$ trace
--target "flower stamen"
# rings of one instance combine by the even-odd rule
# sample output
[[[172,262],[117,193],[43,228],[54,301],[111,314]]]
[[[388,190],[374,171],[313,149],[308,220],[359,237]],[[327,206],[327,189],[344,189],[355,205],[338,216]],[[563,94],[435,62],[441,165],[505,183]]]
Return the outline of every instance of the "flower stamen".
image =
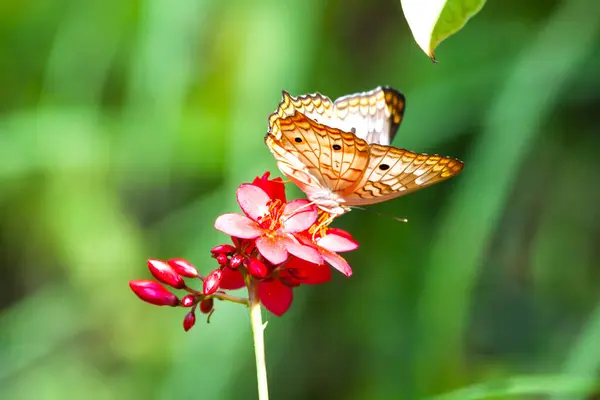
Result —
[[[315,224],[309,228],[308,232],[312,235],[312,242],[318,237],[319,238],[325,236],[329,224],[334,220],[335,216],[319,209],[319,215],[317,220]]]

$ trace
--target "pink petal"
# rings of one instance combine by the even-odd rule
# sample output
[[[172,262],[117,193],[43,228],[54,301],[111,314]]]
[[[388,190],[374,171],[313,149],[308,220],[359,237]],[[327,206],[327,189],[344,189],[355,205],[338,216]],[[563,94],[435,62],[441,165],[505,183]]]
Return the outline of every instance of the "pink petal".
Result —
[[[293,299],[293,290],[278,280],[267,280],[259,283],[258,291],[260,300],[267,310],[278,316],[282,316],[290,307]]]
[[[241,288],[245,286],[245,282],[242,273],[238,270],[234,270],[230,268],[224,268],[221,282],[219,286],[221,289],[230,290],[235,290]]]
[[[352,276],[352,271],[350,266],[344,258],[333,252],[325,250],[322,253],[324,260],[328,263],[333,267],[348,277]]]
[[[299,199],[287,203],[284,209],[282,220],[285,233],[294,233],[304,231],[311,227],[316,221],[318,217],[318,209],[314,204],[307,206],[310,203],[305,199]]]
[[[245,216],[233,213],[230,213],[219,216],[216,220],[214,225],[216,229],[228,235],[235,237],[246,239],[253,239],[261,235],[263,231],[258,225],[258,224]]]
[[[323,237],[317,240],[317,245],[324,248],[327,250],[334,252],[343,252],[355,250],[359,247],[359,244],[346,232],[336,228],[328,229],[327,234]]]
[[[275,265],[283,263],[288,258],[288,252],[283,242],[281,237],[270,238],[265,236],[260,236],[256,241],[256,246],[261,255],[267,259],[270,262]]]
[[[282,237],[281,239],[286,248],[288,252],[297,257],[312,263],[317,264],[323,264],[323,258],[317,249],[312,247],[301,244],[297,242],[293,239],[289,237]]]
[[[244,213],[250,218],[255,221],[267,214],[269,212],[267,204],[270,199],[267,193],[259,187],[251,184],[243,184],[238,187],[236,195],[237,197],[237,201]]]

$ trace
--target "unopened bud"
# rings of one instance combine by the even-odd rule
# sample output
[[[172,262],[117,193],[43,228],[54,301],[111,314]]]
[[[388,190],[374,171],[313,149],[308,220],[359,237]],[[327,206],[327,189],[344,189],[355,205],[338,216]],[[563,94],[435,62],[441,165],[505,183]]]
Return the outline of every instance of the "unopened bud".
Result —
[[[233,269],[237,269],[240,265],[242,265],[244,258],[241,254],[236,254],[232,256],[229,262],[229,267]]]
[[[207,296],[212,294],[218,290],[223,274],[221,270],[217,269],[212,271],[205,279],[203,285],[203,293]]]
[[[129,285],[132,291],[143,301],[159,306],[177,306],[179,302],[178,298],[158,282],[147,280],[134,280],[129,282]]]
[[[188,331],[194,326],[196,319],[194,311],[191,311],[185,315],[183,322],[183,327],[186,332]]]
[[[218,254],[216,258],[217,262],[222,266],[226,265],[229,261],[229,259],[227,255],[223,253],[219,254]]]
[[[181,299],[181,302],[184,307],[189,307],[193,306],[195,302],[195,298],[193,295],[189,294],[188,294]]]
[[[198,272],[196,268],[189,263],[189,262],[185,260],[180,258],[175,258],[177,259],[172,259],[167,262],[179,275],[187,277],[194,278],[198,276]]]
[[[148,267],[152,275],[159,281],[163,283],[178,289],[185,287],[185,283],[182,277],[168,264],[162,261],[154,259],[148,259]]]
[[[248,273],[253,277],[258,279],[262,279],[266,277],[268,273],[268,269],[266,265],[262,262],[259,260],[255,258],[250,258],[248,262],[247,269],[248,267]]]
[[[231,245],[227,244],[223,244],[215,246],[211,250],[212,256],[216,256],[220,254],[231,254],[235,252],[235,248]]]
[[[210,313],[213,309],[214,302],[213,298],[209,298],[201,301],[199,305],[199,308],[202,313],[206,314]]]

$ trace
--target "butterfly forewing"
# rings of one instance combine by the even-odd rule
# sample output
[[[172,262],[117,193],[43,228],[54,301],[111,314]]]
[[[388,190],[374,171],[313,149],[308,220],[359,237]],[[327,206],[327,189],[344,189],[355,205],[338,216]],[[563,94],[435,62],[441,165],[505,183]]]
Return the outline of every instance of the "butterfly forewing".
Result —
[[[353,192],[344,197],[347,206],[371,204],[381,202],[413,192],[449,178],[459,173],[463,167],[463,163],[457,159],[435,155],[421,154],[398,148],[373,144],[370,148],[370,157],[368,166],[360,182]]]
[[[267,135],[266,140],[267,145],[275,156],[283,173],[291,179],[300,180],[305,184],[314,188],[334,192],[344,192],[353,187],[359,182],[369,162],[369,145],[363,140],[348,132],[317,123],[300,112],[296,111],[292,116],[276,119],[272,132]]]
[[[404,96],[394,89],[387,87],[379,87],[369,91],[343,96],[332,102],[329,98],[318,93],[302,95],[296,97],[290,96],[287,92],[283,92],[283,98],[276,111],[270,116],[268,128],[272,129],[276,119],[292,116],[297,110],[318,123],[347,132],[355,133],[357,137],[371,143],[389,145],[394,138],[403,117],[405,102]]]

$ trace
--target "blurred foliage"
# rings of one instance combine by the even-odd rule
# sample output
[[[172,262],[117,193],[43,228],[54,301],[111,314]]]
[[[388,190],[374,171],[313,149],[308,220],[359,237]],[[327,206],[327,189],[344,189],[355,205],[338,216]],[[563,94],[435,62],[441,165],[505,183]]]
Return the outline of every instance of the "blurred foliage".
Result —
[[[279,173],[263,141],[268,115],[278,104],[282,88],[296,94],[319,91],[333,98],[387,83],[406,93],[408,109],[395,146],[458,157],[467,165],[459,177],[411,195],[344,216],[335,223],[353,233],[362,247],[348,256],[355,272],[350,280],[337,273],[330,284],[297,290],[292,310],[282,318],[269,316],[266,347],[272,399],[413,399],[448,393],[446,398],[592,399],[600,369],[600,182],[597,175],[600,168],[600,9],[590,0],[534,2],[488,2],[481,12],[436,52],[440,64],[431,64],[414,42],[397,0],[355,1],[136,0],[130,1],[25,0],[0,4],[0,177],[1,181],[0,399],[245,399],[257,397],[248,314],[239,306],[220,303],[209,325],[200,323],[188,334],[180,327],[185,311],[153,307],[136,300],[126,281],[147,276],[146,258],[186,257],[207,271],[214,266],[207,249],[226,239],[211,227],[218,213],[237,210],[234,188],[267,170]],[[375,213],[409,218],[405,225]]]

